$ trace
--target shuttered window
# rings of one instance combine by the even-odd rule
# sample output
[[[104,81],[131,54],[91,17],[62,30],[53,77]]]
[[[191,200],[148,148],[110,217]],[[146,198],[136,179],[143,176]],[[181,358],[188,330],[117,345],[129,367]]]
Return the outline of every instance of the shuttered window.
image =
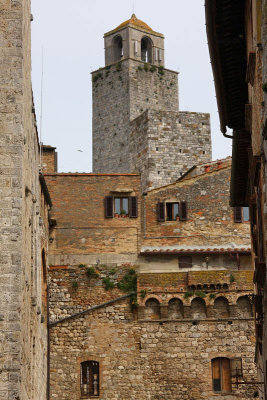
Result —
[[[212,371],[213,391],[216,392],[231,392],[231,378],[230,359],[226,358],[216,358],[212,360]]]
[[[158,203],[157,211],[158,221],[161,222],[165,221],[165,203],[161,202]]]
[[[179,206],[180,212],[180,221],[186,221],[187,219],[187,203],[184,201],[183,200],[180,204],[180,208]]]
[[[130,218],[137,218],[138,216],[138,201],[136,196],[133,196],[129,198],[129,214]]]
[[[120,197],[106,196],[105,199],[105,217],[108,218],[112,218],[117,216],[121,216],[133,218],[137,218],[138,216],[138,200],[136,196],[128,197]]]
[[[240,207],[235,207],[234,210],[234,222],[239,223],[243,222],[242,221],[242,208]]]
[[[106,196],[105,199],[105,217],[108,218],[113,218],[113,197],[111,196]]]
[[[81,393],[81,397],[88,396],[99,396],[99,363],[96,361],[86,361],[81,363],[80,372],[80,381]]]

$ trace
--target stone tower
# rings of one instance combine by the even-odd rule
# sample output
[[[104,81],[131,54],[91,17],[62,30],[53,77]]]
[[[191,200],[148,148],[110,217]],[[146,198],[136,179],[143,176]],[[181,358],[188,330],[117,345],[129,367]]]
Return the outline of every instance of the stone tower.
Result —
[[[142,176],[142,186],[143,190],[167,184],[177,179],[193,165],[211,161],[211,148],[209,115],[200,113],[179,112],[178,91],[178,73],[164,68],[164,36],[160,33],[153,31],[147,24],[140,20],[133,14],[131,18],[104,35],[105,49],[105,67],[92,73],[93,96],[93,171],[100,173],[121,173],[140,172]]]

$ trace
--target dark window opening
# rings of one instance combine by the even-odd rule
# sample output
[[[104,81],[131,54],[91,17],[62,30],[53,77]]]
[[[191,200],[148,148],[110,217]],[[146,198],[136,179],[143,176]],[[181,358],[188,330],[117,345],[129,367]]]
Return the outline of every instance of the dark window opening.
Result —
[[[174,221],[178,219],[179,215],[179,203],[166,203],[166,208],[167,220],[170,221]]]
[[[114,57],[114,61],[119,61],[123,56],[123,44],[122,37],[118,35],[113,40],[113,47]]]
[[[231,377],[230,360],[227,358],[216,358],[212,360],[212,371],[213,391],[216,392],[231,392]]]
[[[190,256],[180,256],[178,259],[179,264],[179,268],[191,268],[192,266],[192,257]]]
[[[86,361],[81,363],[80,374],[81,374],[80,378],[81,380],[80,384],[81,386],[81,396],[99,396],[99,363],[96,361]]]
[[[145,37],[141,39],[141,60],[148,63],[152,63],[152,42],[149,38]]]

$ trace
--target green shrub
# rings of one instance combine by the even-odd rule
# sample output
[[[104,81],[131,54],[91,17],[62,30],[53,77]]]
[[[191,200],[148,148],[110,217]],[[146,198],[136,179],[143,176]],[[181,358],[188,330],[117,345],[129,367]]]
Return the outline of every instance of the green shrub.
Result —
[[[117,286],[121,291],[126,292],[136,292],[137,288],[137,277],[135,269],[130,269],[118,283]]]
[[[116,269],[114,268],[110,270],[109,273],[111,275],[115,275],[116,273]]]
[[[194,292],[192,291],[188,291],[184,293],[184,297],[185,299],[193,296],[194,294]]]
[[[145,299],[144,298],[146,297],[147,293],[147,291],[143,289],[140,291],[140,294],[141,298]]]
[[[77,266],[80,268],[85,268],[86,266],[87,265],[82,263]]]
[[[160,75],[164,75],[164,67],[163,66],[159,66],[158,68],[158,72]]]
[[[112,289],[116,286],[115,285],[114,281],[109,278],[111,277],[105,277],[104,279],[103,277],[103,283],[106,291],[107,289],[107,291]]]
[[[195,292],[196,296],[203,298],[207,297],[206,296],[205,292],[201,291],[197,291]]]
[[[217,296],[216,295],[215,293],[210,293],[209,297],[211,298],[209,299],[213,299]]]
[[[138,305],[137,296],[138,295],[134,294],[130,296],[130,300],[131,310],[133,311],[138,308]]]
[[[78,287],[79,286],[77,281],[72,281],[72,287],[73,289],[77,289]]]
[[[230,283],[232,283],[236,280],[235,279],[234,275],[230,274]]]
[[[152,72],[152,73],[156,71],[156,68],[153,64],[150,68],[150,72]]]
[[[94,267],[89,267],[88,269],[87,267],[86,274],[88,277],[89,278],[96,278],[98,275],[98,273],[96,272]]]
[[[149,65],[150,64],[146,63],[144,65],[144,71],[148,72],[150,68],[149,69]]]
[[[116,71],[121,71],[122,70],[122,66],[121,62],[118,62],[116,65]]]
[[[141,66],[139,65],[137,68],[138,71],[142,71],[143,70]]]

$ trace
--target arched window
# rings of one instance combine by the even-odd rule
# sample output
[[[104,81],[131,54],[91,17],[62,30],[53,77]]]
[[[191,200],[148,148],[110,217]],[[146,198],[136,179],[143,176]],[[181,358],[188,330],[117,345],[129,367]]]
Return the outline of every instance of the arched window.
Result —
[[[231,376],[230,359],[222,357],[218,358],[216,358],[212,359],[212,373],[213,391],[216,392],[225,392],[223,393],[231,392]]]
[[[247,318],[251,318],[252,316],[252,306],[248,298],[244,296],[240,297],[239,297],[237,301],[237,313],[239,317]]]
[[[168,304],[168,318],[171,319],[179,319],[183,318],[184,314],[183,309],[183,304],[181,300],[176,298],[174,298],[170,300]]]
[[[218,318],[225,318],[229,317],[230,313],[228,300],[224,297],[219,297],[215,299],[214,304],[214,316]]]
[[[206,316],[206,306],[205,301],[201,298],[194,298],[191,303],[191,314],[193,319],[205,318]]]
[[[145,62],[152,63],[152,40],[147,37],[143,37],[141,41],[141,60]]]
[[[114,61],[120,61],[123,56],[123,44],[122,37],[119,35],[118,35],[114,37],[113,42],[113,49]]]
[[[160,305],[158,300],[154,298],[151,298],[147,300],[145,304],[145,317],[146,319],[155,320],[160,319]]]
[[[81,392],[81,396],[99,396],[99,363],[96,361],[85,361],[80,364],[80,380]]]

